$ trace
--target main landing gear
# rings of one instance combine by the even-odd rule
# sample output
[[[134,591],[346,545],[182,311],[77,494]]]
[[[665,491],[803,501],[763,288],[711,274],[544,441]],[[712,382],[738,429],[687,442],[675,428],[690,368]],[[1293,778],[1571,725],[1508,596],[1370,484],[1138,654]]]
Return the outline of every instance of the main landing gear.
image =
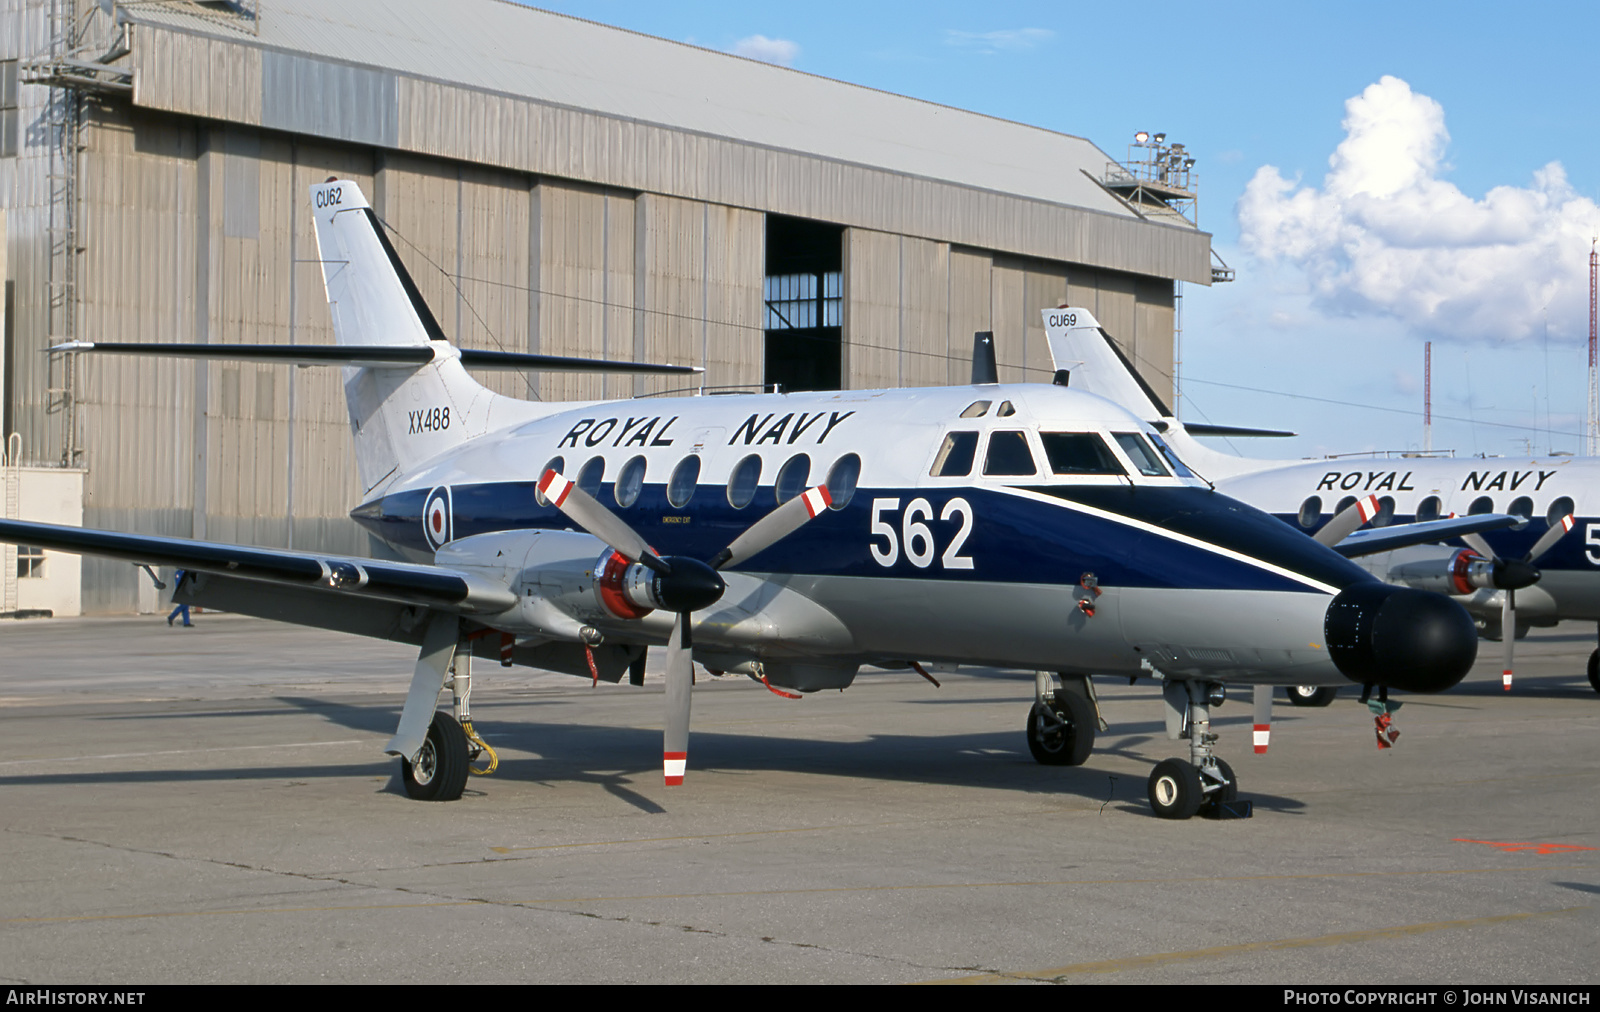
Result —
[[[1286,693],[1291,704],[1302,707],[1325,707],[1331,704],[1337,693],[1337,688],[1329,686],[1302,685],[1286,687]]]
[[[1600,648],[1597,648],[1589,657],[1587,665],[1587,676],[1592,688],[1600,694]]]
[[[1041,671],[1036,674],[1036,699],[1028,714],[1026,731],[1029,750],[1035,760],[1043,765],[1082,765],[1091,754],[1099,720],[1092,694],[1092,685],[1086,676],[1062,676],[1063,687],[1055,690],[1050,673]]]
[[[1225,817],[1250,817],[1250,803],[1237,801],[1237,781],[1231,766],[1214,755],[1213,748],[1218,736],[1210,732],[1209,707],[1222,704],[1225,696],[1221,683],[1171,679],[1163,685],[1169,738],[1188,738],[1191,746],[1190,760],[1169,758],[1156,765],[1148,780],[1148,797],[1152,808],[1159,817],[1170,819],[1187,819],[1201,813]]]
[[[498,758],[493,749],[474,730],[469,711],[471,643],[459,637],[459,623],[454,615],[441,614],[431,617],[399,729],[385,750],[400,757],[403,786],[409,798],[425,801],[452,801],[461,798],[469,773],[490,774],[497,768]],[[436,711],[438,696],[444,687],[452,690],[452,712]],[[472,763],[486,754],[489,762],[485,768],[475,768]]]

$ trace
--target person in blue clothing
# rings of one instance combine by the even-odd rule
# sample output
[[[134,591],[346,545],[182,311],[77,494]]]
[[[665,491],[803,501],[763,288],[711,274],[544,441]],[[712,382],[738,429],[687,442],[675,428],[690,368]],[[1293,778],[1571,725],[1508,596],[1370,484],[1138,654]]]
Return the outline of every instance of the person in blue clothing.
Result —
[[[172,626],[176,618],[181,614],[183,627],[193,627],[190,618],[190,606],[186,604],[177,604],[167,618],[167,625]],[[185,570],[179,569],[174,574],[174,589],[179,588],[186,574]]]

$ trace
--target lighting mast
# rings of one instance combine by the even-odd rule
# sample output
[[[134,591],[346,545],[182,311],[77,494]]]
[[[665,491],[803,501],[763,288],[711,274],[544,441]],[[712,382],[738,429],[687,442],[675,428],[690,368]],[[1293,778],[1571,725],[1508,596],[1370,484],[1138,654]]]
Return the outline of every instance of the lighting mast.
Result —
[[[1600,376],[1597,372],[1597,271],[1600,267],[1600,251],[1596,251],[1596,241],[1592,240],[1590,262],[1590,296],[1588,366],[1587,445],[1586,456],[1600,456]]]

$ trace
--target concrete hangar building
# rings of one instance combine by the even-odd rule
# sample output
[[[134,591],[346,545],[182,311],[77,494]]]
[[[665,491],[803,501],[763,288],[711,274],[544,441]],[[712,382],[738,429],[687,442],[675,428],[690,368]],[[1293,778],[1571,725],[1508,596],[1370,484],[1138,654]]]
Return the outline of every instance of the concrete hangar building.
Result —
[[[994,331],[1004,380],[1048,380],[1052,373],[1038,310],[1066,302],[1092,307],[1158,391],[1171,395],[1177,282],[1212,283],[1211,238],[1183,215],[1186,182],[1151,172],[1129,172],[1087,140],[494,0],[0,0],[0,192],[5,214],[5,325],[0,367],[7,515],[150,533],[359,554],[368,545],[346,513],[360,498],[338,370],[47,353],[61,341],[332,342],[306,191],[333,174],[360,182],[447,334],[461,346],[703,365],[706,390],[863,388],[967,382],[974,331]],[[159,607],[152,584],[130,564],[7,547],[4,613],[127,613]],[[680,380],[606,376],[488,374],[484,381],[507,394],[552,399],[686,394]]]

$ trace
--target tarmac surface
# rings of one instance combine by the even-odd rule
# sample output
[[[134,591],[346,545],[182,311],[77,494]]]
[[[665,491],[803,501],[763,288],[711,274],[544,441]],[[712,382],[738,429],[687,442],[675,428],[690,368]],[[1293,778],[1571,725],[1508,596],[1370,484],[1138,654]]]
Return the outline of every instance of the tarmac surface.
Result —
[[[410,648],[228,615],[196,614],[194,629],[169,629],[160,618],[6,621],[0,633],[0,981],[19,984],[541,982],[986,983],[1591,984],[1600,979],[1600,698],[1583,675],[1595,630],[1573,623],[1520,641],[1515,691],[1500,691],[1498,644],[1485,643],[1470,679],[1441,697],[1406,697],[1398,747],[1381,752],[1353,687],[1326,709],[1277,706],[1270,753],[1251,755],[1248,689],[1215,712],[1220,754],[1236,768],[1251,820],[1157,820],[1144,796],[1151,765],[1188,747],[1166,739],[1156,687],[1097,680],[1108,730],[1083,768],[1043,768],[1029,758],[1022,730],[1033,687],[1030,673],[962,669],[934,687],[913,673],[865,671],[850,690],[785,701],[745,678],[699,679],[686,785],[665,789],[659,768],[662,688],[654,672],[643,689],[475,664],[474,720],[503,760],[454,804],[411,802],[382,747],[395,726],[414,658]]]

